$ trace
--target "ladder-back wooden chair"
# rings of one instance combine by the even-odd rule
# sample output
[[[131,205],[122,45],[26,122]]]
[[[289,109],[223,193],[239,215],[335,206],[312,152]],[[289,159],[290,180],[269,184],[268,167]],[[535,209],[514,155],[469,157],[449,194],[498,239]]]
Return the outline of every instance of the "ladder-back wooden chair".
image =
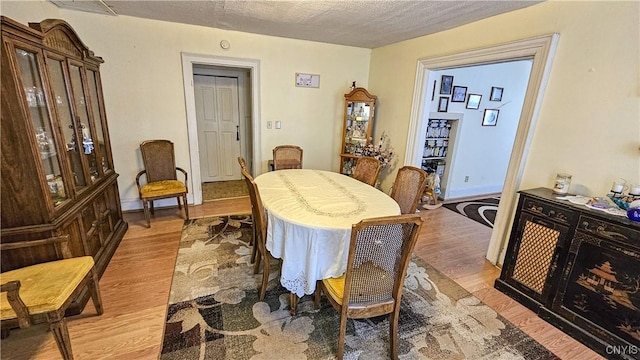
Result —
[[[181,199],[185,209],[185,216],[188,221],[189,213],[187,201],[187,195],[188,191],[187,184],[187,172],[183,169],[175,166],[174,144],[168,140],[149,140],[141,143],[140,148],[145,169],[139,172],[136,177],[136,183],[139,193],[139,197],[143,204],[145,217],[148,227],[150,227],[150,213],[154,215],[154,201],[169,198],[177,198],[178,208],[181,209]],[[178,180],[177,175],[178,170],[184,175],[184,181]],[[142,185],[140,181],[143,174],[146,176],[146,184]]]
[[[427,178],[427,174],[424,170],[411,166],[403,166],[398,172],[392,188],[391,196],[399,205],[402,214],[412,214],[416,211],[418,203],[421,198],[426,186]]]
[[[265,296],[269,278],[269,274],[271,265],[271,261],[276,261],[266,248],[267,225],[267,221],[265,212],[257,185],[250,174],[244,169],[241,170],[249,189],[255,234],[255,242],[257,250],[254,265],[254,274],[258,274],[262,262],[262,278],[259,293],[259,299],[263,300]]]
[[[377,159],[373,157],[362,157],[357,160],[355,168],[352,177],[360,181],[374,187],[381,169],[381,162]]]
[[[317,283],[314,302],[315,308],[319,308],[321,294],[323,291],[331,304],[340,314],[340,324],[337,357],[343,359],[347,321],[348,317],[354,319],[369,318],[389,314],[390,357],[397,360],[398,342],[398,323],[403,285],[411,255],[422,225],[422,221],[418,214],[365,219],[352,226],[346,274],[338,278],[323,279]]]
[[[303,151],[301,147],[293,145],[281,145],[277,146],[273,149],[273,164],[274,170],[291,169],[302,169]]]
[[[9,329],[18,327],[26,328],[33,324],[47,322],[62,356],[65,359],[73,359],[73,355],[66,320],[64,316],[66,310],[83,291],[88,290],[98,315],[102,314],[103,310],[98,281],[98,276],[94,267],[94,261],[91,256],[73,257],[67,245],[68,235],[39,240],[4,243],[0,244],[0,251],[4,252],[32,246],[55,246],[56,253],[61,260],[40,263],[4,272],[0,276],[2,283],[0,287],[0,318],[2,329],[2,338],[9,336]]]

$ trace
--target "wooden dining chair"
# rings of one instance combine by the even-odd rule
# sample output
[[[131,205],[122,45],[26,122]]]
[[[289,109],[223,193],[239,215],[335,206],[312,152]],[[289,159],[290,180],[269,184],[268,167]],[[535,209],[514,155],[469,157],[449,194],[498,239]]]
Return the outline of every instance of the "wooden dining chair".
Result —
[[[187,172],[183,169],[175,166],[174,144],[168,140],[149,140],[141,143],[140,148],[145,169],[139,172],[136,177],[136,184],[138,189],[139,197],[143,204],[144,211],[147,227],[150,227],[150,213],[154,215],[154,201],[169,198],[177,198],[178,208],[181,209],[181,198],[185,209],[185,217],[189,221],[189,212],[187,200]],[[177,175],[178,170],[184,175],[184,181],[178,180]],[[141,184],[141,178],[144,174],[146,178],[146,184]]]
[[[273,149],[273,166],[274,170],[291,169],[302,169],[303,151],[301,147],[293,145],[281,145],[277,146]]]
[[[252,222],[252,236],[250,245],[252,246],[251,261],[252,265],[253,264],[255,263],[258,252],[256,240],[256,223],[254,219]],[[241,167],[241,171],[243,170],[249,173],[249,170],[243,157],[239,156],[237,159],[239,164]],[[249,188],[248,184],[247,182],[247,185]],[[245,179],[246,181],[246,176]]]
[[[402,214],[414,214],[417,208],[418,203],[421,198],[426,186],[427,178],[427,174],[424,170],[411,166],[405,166],[400,168],[397,174],[392,187],[391,197],[398,203]]]
[[[319,309],[321,294],[324,292],[328,300],[335,309],[340,312],[340,325],[337,358],[343,359],[347,318],[355,319],[368,318],[389,314],[390,356],[394,359],[398,359],[398,321],[404,280],[414,246],[421,228],[422,221],[419,215],[413,214],[365,219],[352,226],[346,273],[342,277],[323,279],[317,283],[314,300],[315,309]]]
[[[257,248],[256,257],[254,263],[254,274],[258,274],[262,262],[262,278],[259,293],[259,299],[262,300],[264,299],[269,278],[269,274],[271,265],[271,261],[275,261],[269,252],[266,248],[267,222],[265,212],[257,185],[250,174],[244,169],[241,170],[249,189],[251,204],[253,221],[255,228],[255,247]]]
[[[381,163],[377,158],[371,157],[366,156],[364,157],[358,158],[352,177],[360,181],[374,187],[381,169]]]
[[[55,246],[55,253],[63,259],[40,263],[4,272],[0,276],[1,280],[0,289],[0,318],[2,329],[2,338],[9,336],[9,330],[16,327],[25,328],[38,323],[47,322],[61,354],[64,359],[74,359],[66,320],[64,316],[66,310],[82,292],[87,291],[91,296],[93,303],[98,315],[102,314],[103,310],[98,281],[98,276],[94,267],[94,259],[90,256],[73,257],[68,246],[68,235],[46,239],[4,243],[0,244],[0,251],[4,252],[27,247],[38,246]]]

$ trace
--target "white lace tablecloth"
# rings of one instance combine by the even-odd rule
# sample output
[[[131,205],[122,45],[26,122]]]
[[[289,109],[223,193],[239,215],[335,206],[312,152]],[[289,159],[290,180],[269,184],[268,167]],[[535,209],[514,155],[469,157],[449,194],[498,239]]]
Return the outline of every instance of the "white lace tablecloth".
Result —
[[[342,174],[320,170],[299,169],[295,170],[281,170],[265,173],[255,178],[268,218],[266,247],[274,257],[282,259],[281,285],[301,298],[305,294],[312,294],[315,290],[317,280],[339,276],[345,273],[352,225],[363,219],[400,214],[399,206],[393,199],[378,189]]]

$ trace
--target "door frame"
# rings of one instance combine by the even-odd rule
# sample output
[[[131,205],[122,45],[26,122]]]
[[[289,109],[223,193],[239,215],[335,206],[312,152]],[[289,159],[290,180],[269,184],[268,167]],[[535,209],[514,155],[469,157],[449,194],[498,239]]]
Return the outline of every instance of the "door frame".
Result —
[[[431,71],[525,59],[532,59],[532,66],[512,153],[509,162],[505,181],[486,257],[492,264],[502,264],[505,255],[510,233],[510,225],[514,217],[518,190],[520,185],[526,162],[526,155],[530,147],[555,53],[559,39],[558,33],[540,36],[482,48],[469,50],[447,55],[418,59],[407,142],[405,153],[405,164],[420,164],[424,144],[419,134],[424,134],[423,119],[430,113],[430,101],[425,100],[432,91],[434,85],[429,83],[428,79]]]
[[[250,73],[251,94],[252,150],[253,163],[258,164],[262,163],[260,134],[261,134],[259,79],[260,81],[260,61],[255,59],[247,59],[223,57],[218,56],[188,53],[182,52],[181,54],[187,123],[191,169],[191,177],[193,200],[194,205],[202,204],[202,192],[200,164],[197,133],[197,127],[195,97],[194,91],[193,68],[194,65],[205,65],[248,69]]]

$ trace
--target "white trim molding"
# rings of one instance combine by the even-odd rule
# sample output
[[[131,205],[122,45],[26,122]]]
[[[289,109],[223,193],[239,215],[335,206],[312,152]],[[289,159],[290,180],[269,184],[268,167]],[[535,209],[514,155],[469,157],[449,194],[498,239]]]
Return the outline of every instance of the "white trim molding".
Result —
[[[182,60],[184,88],[191,166],[191,172],[190,176],[192,185],[193,203],[196,205],[202,204],[202,196],[200,167],[197,130],[196,112],[193,79],[193,65],[208,65],[238,68],[249,69],[251,74],[251,106],[253,154],[252,155],[254,162],[259,164],[262,162],[261,151],[261,131],[260,108],[260,86],[259,82],[260,76],[260,61],[253,59],[244,59],[186,53],[181,54]]]
[[[420,166],[423,149],[424,119],[429,112],[430,102],[426,99],[433,85],[428,83],[429,73],[431,71],[525,59],[532,59],[532,67],[517,131],[498,210],[486,257],[492,264],[501,264],[506,252],[506,247],[510,233],[510,227],[515,211],[518,191],[526,162],[526,158],[535,127],[559,38],[559,34],[555,33],[477,49],[470,50],[448,55],[419,59],[417,65],[413,100],[407,142],[405,163]]]

